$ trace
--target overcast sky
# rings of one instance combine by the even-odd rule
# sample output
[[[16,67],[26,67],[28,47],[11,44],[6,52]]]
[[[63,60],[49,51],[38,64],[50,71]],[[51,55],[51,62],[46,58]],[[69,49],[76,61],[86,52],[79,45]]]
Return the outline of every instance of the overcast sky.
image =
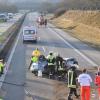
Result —
[[[41,2],[46,1],[55,2],[62,1],[60,0],[9,0],[7,1],[16,2],[16,1],[19,2],[28,1]]]

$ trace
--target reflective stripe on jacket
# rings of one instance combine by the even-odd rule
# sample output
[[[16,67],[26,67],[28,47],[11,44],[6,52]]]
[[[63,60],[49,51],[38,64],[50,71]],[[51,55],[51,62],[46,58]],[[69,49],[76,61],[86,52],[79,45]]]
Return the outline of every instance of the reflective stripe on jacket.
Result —
[[[47,56],[48,64],[49,65],[55,65],[55,57],[50,55]]]
[[[70,70],[68,72],[68,87],[72,88],[76,88],[76,73],[75,75],[74,71]]]

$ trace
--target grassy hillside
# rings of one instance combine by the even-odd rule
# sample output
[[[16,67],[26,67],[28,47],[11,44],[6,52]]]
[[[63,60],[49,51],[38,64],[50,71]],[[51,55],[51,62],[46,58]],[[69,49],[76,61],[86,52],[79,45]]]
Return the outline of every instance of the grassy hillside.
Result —
[[[64,17],[79,23],[81,23],[91,26],[100,28],[100,11],[69,11],[65,13]]]
[[[52,22],[57,26],[61,28],[64,28],[65,31],[70,31],[74,37],[75,36],[77,38],[78,38],[83,41],[87,42],[93,45],[100,46],[100,11],[88,11],[74,10],[70,10],[72,11],[68,11],[63,15],[57,18],[53,19],[53,21]]]

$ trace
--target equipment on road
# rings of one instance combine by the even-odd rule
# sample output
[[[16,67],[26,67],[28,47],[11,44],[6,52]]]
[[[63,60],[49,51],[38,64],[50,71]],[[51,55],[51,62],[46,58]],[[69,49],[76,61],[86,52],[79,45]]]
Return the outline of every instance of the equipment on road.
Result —
[[[28,41],[32,41],[37,42],[37,31],[35,26],[27,26],[23,28],[23,42]]]

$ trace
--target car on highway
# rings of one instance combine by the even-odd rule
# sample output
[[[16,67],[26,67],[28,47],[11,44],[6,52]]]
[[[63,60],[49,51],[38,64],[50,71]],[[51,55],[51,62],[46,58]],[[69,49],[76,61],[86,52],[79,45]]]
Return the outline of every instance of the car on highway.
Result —
[[[14,15],[13,13],[8,13],[8,19],[12,19]]]
[[[7,18],[6,14],[1,13],[0,16],[0,21],[7,22]]]
[[[41,70],[43,74],[45,74],[45,75],[49,75],[49,67],[48,67],[48,63],[46,59],[37,62],[37,63],[32,63],[32,65],[31,64],[30,71],[36,75],[37,75],[38,71]],[[59,72],[63,74],[66,75],[67,72],[71,68],[71,66],[75,66],[77,70],[79,68],[77,59],[72,57],[71,58],[63,58],[65,60],[63,61],[63,70],[59,70]],[[55,69],[55,74],[57,76],[58,73],[57,70]],[[56,65],[55,66],[56,66]],[[56,68],[56,67],[55,67]]]
[[[37,31],[35,26],[25,26],[23,29],[23,42],[28,41],[32,41],[37,42]]]

